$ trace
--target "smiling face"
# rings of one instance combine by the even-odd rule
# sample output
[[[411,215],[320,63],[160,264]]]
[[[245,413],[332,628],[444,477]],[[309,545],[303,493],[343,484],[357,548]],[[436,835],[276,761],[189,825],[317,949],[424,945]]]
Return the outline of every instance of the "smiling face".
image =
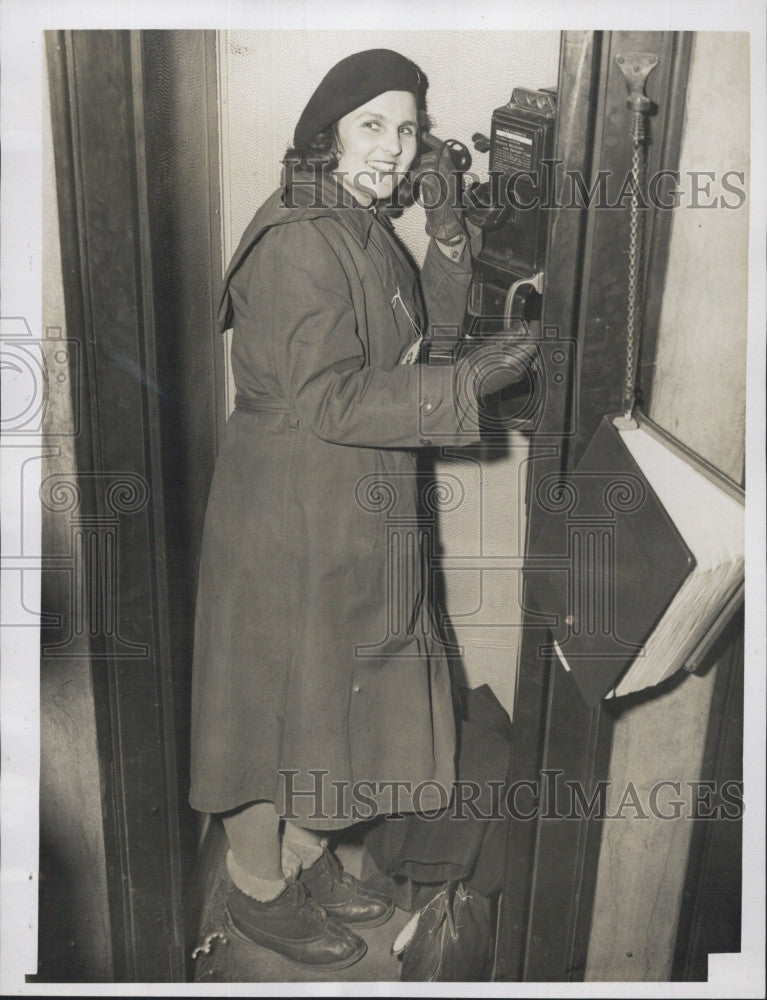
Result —
[[[404,91],[387,91],[340,119],[336,125],[339,149],[338,166],[334,172],[361,204],[370,205],[374,200],[389,198],[416,156],[418,137],[417,110],[414,94]]]

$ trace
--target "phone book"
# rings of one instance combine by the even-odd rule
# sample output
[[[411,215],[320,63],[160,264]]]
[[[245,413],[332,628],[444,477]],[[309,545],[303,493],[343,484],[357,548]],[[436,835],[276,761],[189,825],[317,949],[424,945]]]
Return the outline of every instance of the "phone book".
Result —
[[[541,656],[554,655],[574,678],[587,704],[632,693],[660,683],[683,667],[695,669],[742,599],[745,561],[744,494],[740,488],[645,417],[639,415],[637,425],[624,429],[619,418],[605,417],[574,472],[542,477],[530,502],[540,508],[543,524],[532,544],[525,568],[525,604],[530,625],[545,624],[550,634],[539,646]]]

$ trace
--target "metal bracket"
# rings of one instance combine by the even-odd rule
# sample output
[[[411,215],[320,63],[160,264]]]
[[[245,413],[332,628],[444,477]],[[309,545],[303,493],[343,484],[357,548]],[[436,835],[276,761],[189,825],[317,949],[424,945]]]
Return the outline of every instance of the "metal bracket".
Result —
[[[644,89],[647,78],[659,61],[659,57],[653,53],[631,52],[615,55],[616,62],[624,75],[629,92],[627,107],[632,111],[649,112],[652,105],[650,99],[644,94]]]

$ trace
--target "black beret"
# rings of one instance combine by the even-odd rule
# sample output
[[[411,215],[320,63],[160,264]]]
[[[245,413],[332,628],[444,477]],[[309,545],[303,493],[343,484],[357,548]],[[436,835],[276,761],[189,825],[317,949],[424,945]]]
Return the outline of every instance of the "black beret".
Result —
[[[297,124],[294,135],[294,147],[302,149],[319,133],[347,114],[383,93],[394,90],[412,92],[419,103],[423,102],[428,82],[425,76],[415,63],[394,51],[386,49],[371,49],[348,56],[330,69],[317,88],[307,104]]]

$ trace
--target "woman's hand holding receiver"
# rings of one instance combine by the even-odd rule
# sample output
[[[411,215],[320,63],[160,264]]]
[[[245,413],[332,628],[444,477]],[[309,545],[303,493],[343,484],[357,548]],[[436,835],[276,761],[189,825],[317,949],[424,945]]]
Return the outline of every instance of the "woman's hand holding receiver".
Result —
[[[456,168],[449,142],[442,142],[422,156],[413,180],[414,195],[426,212],[426,233],[443,245],[456,246],[466,238],[462,200],[462,175]]]

